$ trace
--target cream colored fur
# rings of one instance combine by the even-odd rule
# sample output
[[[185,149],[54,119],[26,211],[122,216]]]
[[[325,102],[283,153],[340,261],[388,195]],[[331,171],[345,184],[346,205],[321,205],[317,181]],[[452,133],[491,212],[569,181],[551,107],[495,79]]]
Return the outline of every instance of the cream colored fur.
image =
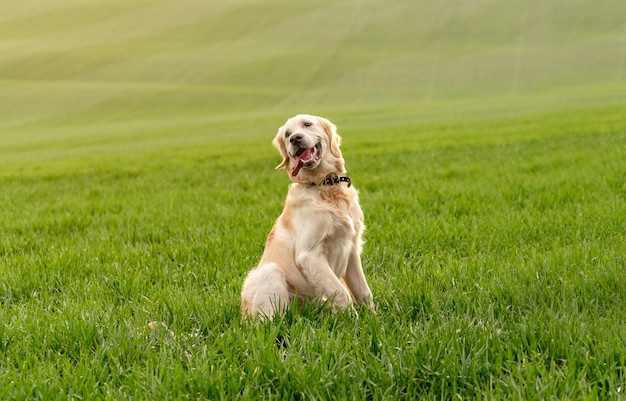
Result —
[[[373,298],[362,269],[360,255],[362,247],[363,215],[359,203],[357,190],[343,181],[334,185],[321,185],[325,177],[345,175],[345,164],[339,147],[341,140],[334,125],[324,118],[310,115],[298,115],[288,120],[279,130],[273,142],[283,157],[283,162],[276,168],[285,168],[293,182],[289,188],[283,212],[276,221],[267,239],[265,250],[258,266],[249,272],[244,282],[242,292],[242,317],[272,318],[275,314],[283,312],[296,298],[300,302],[308,300],[328,301],[335,310],[349,307],[355,302],[373,307]],[[310,161],[298,169],[298,154],[305,148],[316,149]]]

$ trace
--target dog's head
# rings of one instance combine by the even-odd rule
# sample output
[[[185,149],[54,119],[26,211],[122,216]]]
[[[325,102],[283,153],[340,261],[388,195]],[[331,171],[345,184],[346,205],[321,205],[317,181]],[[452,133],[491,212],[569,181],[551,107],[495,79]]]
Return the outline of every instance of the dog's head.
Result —
[[[276,168],[287,168],[291,180],[298,182],[316,182],[330,174],[335,173],[339,175],[345,173],[345,164],[340,149],[341,137],[337,134],[335,125],[325,118],[311,115],[301,114],[289,119],[278,131],[273,143],[284,159]]]

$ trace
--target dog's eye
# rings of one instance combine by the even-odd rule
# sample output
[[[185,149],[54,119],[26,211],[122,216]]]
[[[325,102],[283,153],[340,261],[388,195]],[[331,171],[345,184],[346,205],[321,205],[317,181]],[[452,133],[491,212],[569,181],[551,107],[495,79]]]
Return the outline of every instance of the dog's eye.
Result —
[[[290,131],[286,131],[285,134],[285,138],[290,138],[288,137],[292,134],[291,133]]]
[[[312,125],[312,123],[308,121],[306,121],[302,124],[306,127],[308,127]]]

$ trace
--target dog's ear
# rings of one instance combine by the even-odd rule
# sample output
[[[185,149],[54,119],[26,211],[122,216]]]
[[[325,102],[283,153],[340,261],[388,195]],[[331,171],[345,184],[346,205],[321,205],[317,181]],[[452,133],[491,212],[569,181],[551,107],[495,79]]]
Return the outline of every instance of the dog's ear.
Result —
[[[317,117],[317,118],[321,125],[324,129],[329,138],[329,145],[331,152],[335,157],[339,158],[343,157],[340,150],[341,141],[341,137],[337,134],[335,125],[325,118],[321,117]]]
[[[280,153],[283,158],[282,162],[275,168],[277,169],[282,169],[287,167],[289,162],[287,150],[283,138],[283,126],[278,131],[278,132],[272,143]]]

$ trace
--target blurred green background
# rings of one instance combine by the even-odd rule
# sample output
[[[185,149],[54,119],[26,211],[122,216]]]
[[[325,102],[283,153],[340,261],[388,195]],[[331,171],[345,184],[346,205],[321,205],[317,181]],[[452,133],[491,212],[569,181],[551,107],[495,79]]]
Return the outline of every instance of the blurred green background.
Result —
[[[626,100],[626,2],[619,0],[592,2],[579,0],[529,1],[484,0],[336,1],[299,2],[279,0],[264,1],[160,0],[1,0],[0,5],[0,165],[54,159],[242,141],[271,138],[276,129],[288,116],[303,112],[327,116],[349,130],[389,127],[430,121],[533,112],[584,105],[624,104]]]

